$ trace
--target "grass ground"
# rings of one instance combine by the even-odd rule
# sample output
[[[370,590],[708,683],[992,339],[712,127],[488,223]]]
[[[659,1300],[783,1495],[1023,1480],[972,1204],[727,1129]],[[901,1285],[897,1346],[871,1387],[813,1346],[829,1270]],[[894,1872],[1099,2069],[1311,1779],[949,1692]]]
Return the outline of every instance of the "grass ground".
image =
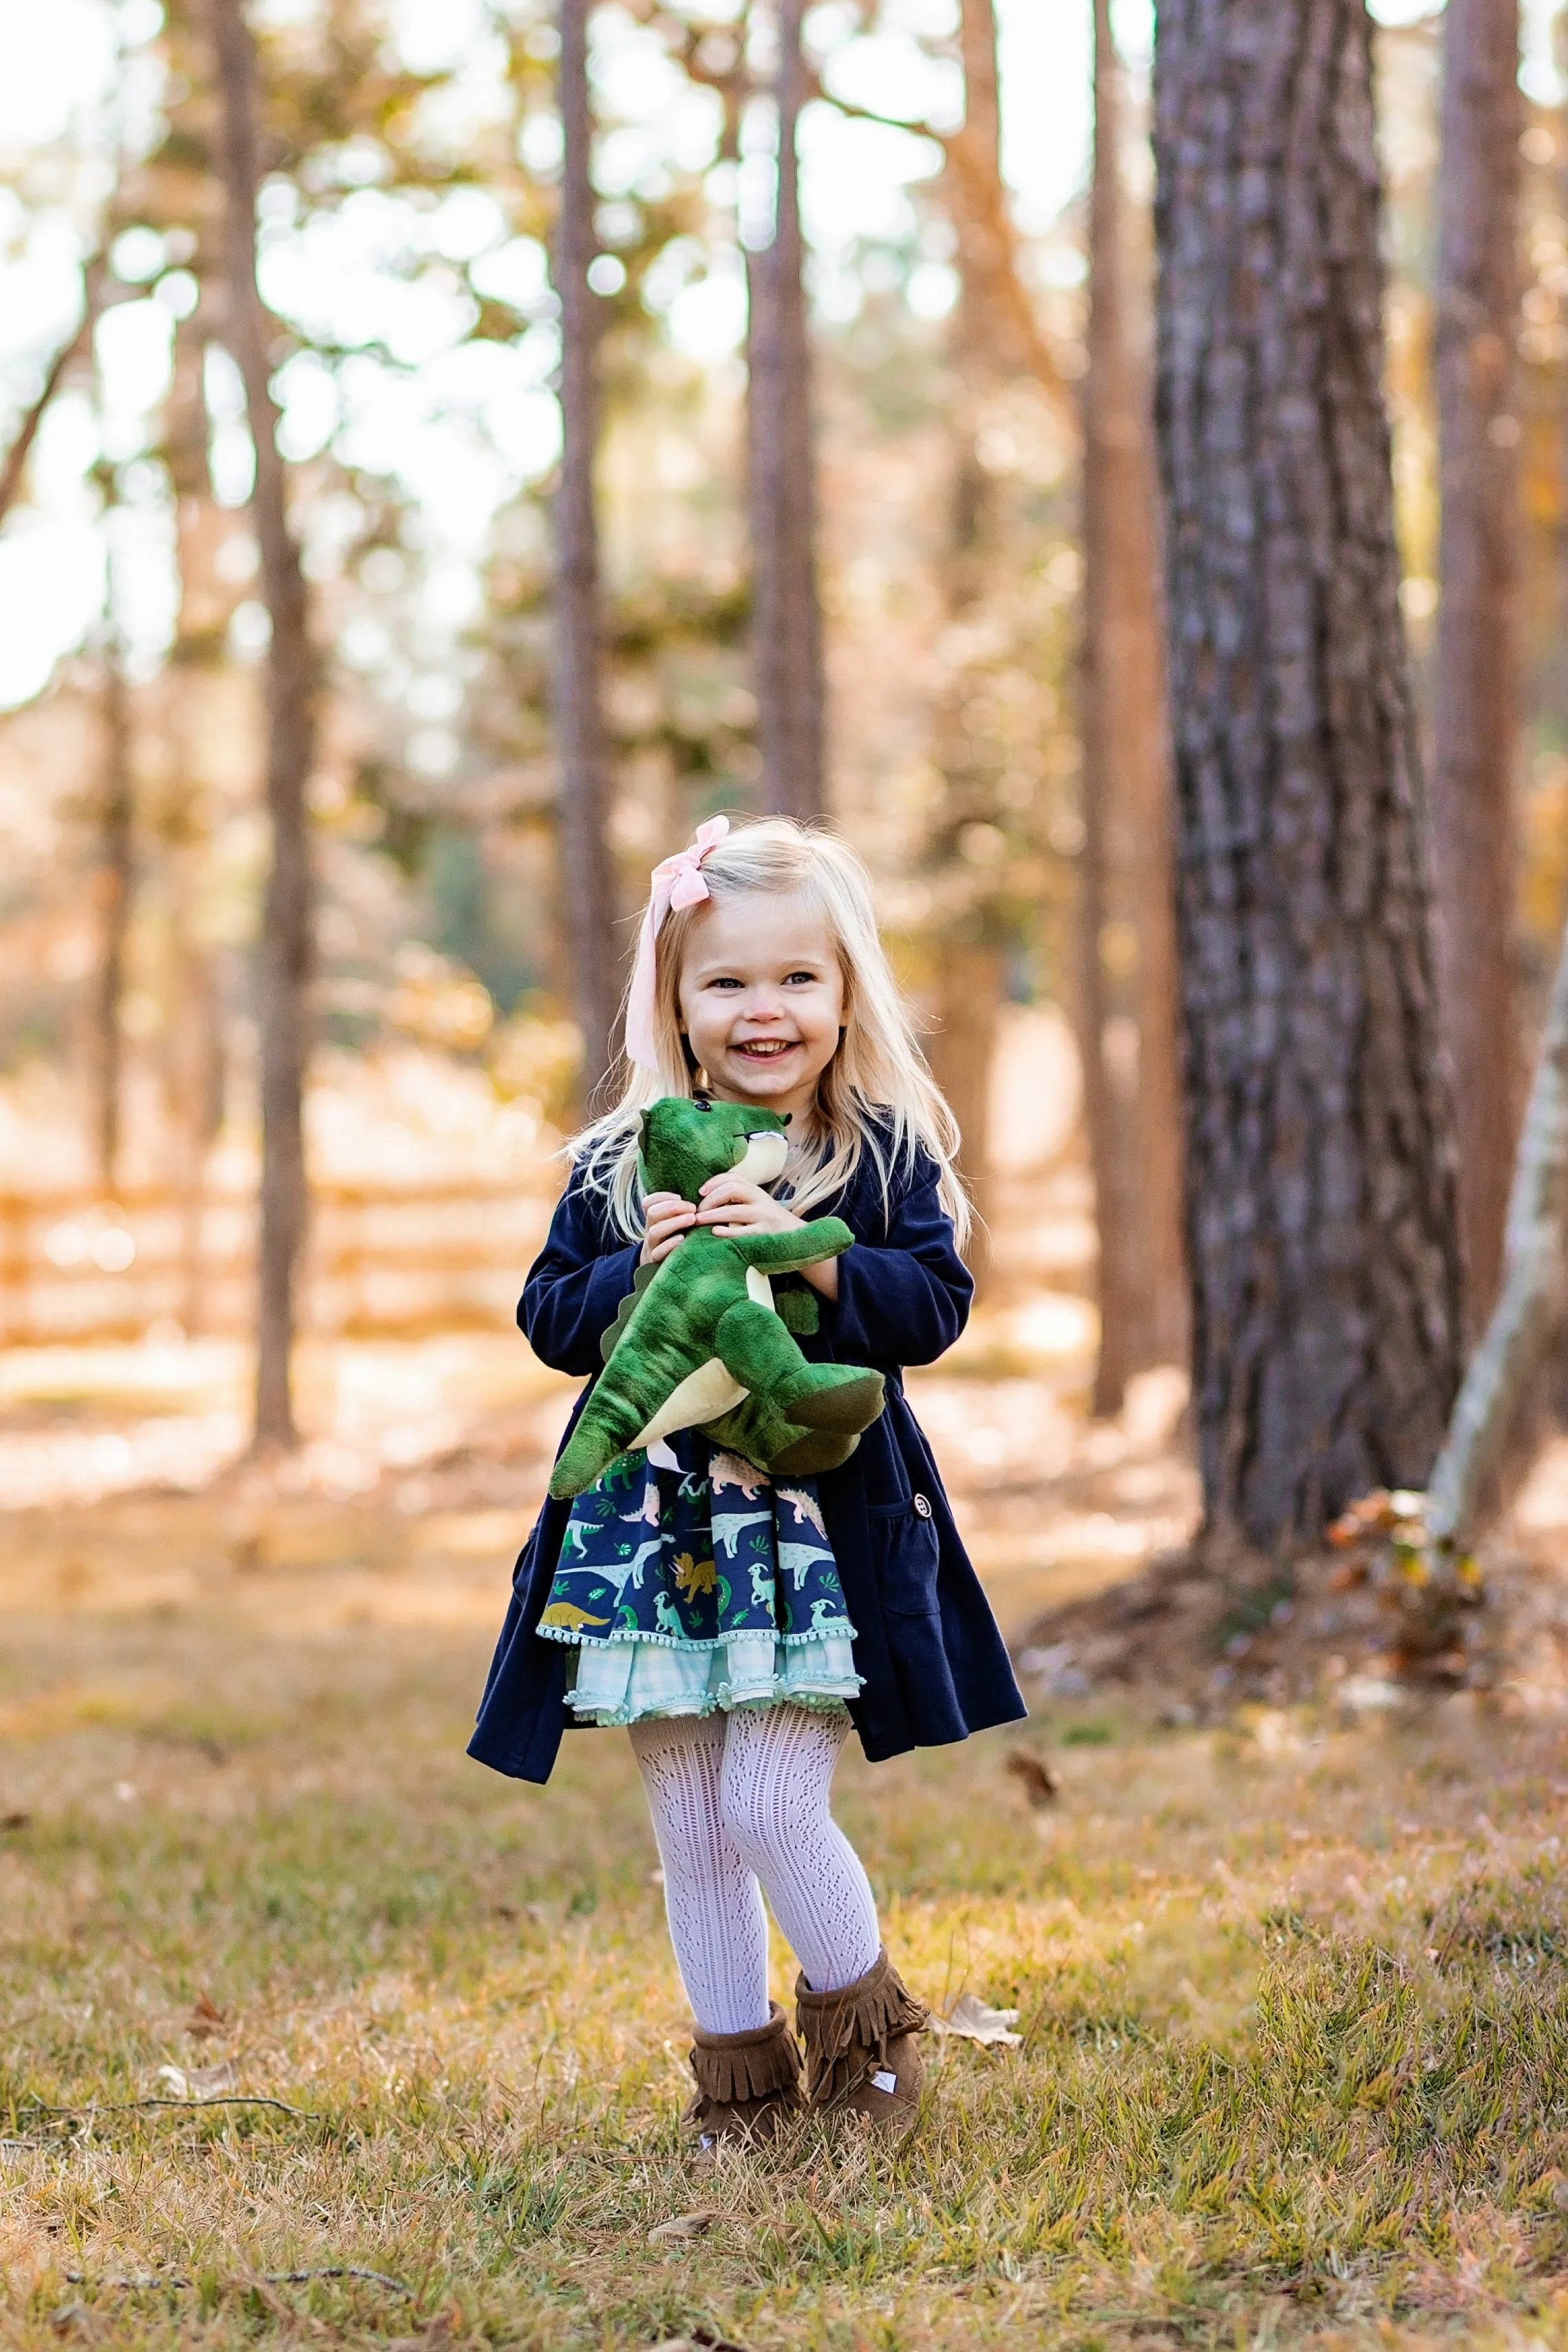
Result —
[[[838,1808],[879,1889],[890,1946],[914,1987],[942,2007],[964,1989],[1021,2012],[1021,2049],[941,2043],[923,2129],[896,2155],[810,2126],[776,2157],[695,2177],[683,2158],[684,2015],[631,1758],[615,1734],[575,1737],[548,1792],[501,1782],[462,1757],[501,1586],[493,1511],[440,1521],[302,1503],[237,1540],[211,1500],[165,1497],[14,1517],[0,1595],[0,2338],[12,2347],[342,2343],[636,2347],[671,2338],[775,2347],[1568,2344],[1568,1939],[1561,1897],[1568,1758],[1564,1734],[1467,1695],[1418,1717],[1346,1729],[1310,1711],[1259,1710],[1228,1730],[1163,1732],[1094,1698],[1052,1708],[1019,1738],[1052,1759],[1061,1794],[1035,1810],[999,1737],[872,1769],[847,1759]],[[230,2090],[277,2105],[131,2106],[171,2092],[162,2066],[233,2069]],[[382,2276],[283,2282],[263,2275],[348,2266]],[[695,2212],[692,2235],[651,2239],[664,2222]]]

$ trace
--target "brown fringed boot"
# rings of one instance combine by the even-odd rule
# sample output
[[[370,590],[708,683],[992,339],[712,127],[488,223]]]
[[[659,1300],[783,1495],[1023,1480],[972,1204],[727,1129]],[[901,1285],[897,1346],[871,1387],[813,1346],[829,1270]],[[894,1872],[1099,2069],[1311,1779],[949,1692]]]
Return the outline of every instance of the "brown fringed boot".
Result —
[[[871,1969],[848,1987],[821,1993],[810,1990],[802,1973],[797,1983],[797,2025],[805,2044],[807,2095],[812,2109],[858,2113],[874,2126],[898,2136],[913,2126],[921,2094],[925,2069],[916,2037],[927,2031],[929,2011],[907,1991],[883,1948]]]
[[[683,2124],[696,2140],[699,2156],[712,2158],[721,2144],[771,2140],[776,2135],[781,2119],[802,2105],[799,2086],[801,2056],[782,2007],[774,2002],[766,2026],[737,2033],[712,2034],[695,2027],[690,2059],[698,2094],[684,2114]]]

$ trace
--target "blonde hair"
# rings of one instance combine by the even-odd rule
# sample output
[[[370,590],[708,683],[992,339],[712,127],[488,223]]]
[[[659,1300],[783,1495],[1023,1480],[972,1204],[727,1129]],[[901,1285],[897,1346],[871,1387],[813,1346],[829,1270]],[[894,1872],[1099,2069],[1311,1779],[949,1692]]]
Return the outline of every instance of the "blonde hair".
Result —
[[[819,1078],[815,1113],[827,1139],[794,1141],[781,1178],[792,1208],[802,1215],[841,1192],[866,1157],[876,1169],[885,1207],[892,1176],[923,1148],[938,1165],[938,1196],[962,1243],[970,1232],[971,1210],[955,1165],[959,1139],[956,1122],[932,1076],[915,1034],[915,1018],[895,981],[878,931],[869,875],[856,853],[832,835],[780,816],[742,824],[706,856],[701,870],[716,903],[755,893],[796,897],[822,918],[839,958],[845,994],[841,1045]],[[644,1231],[638,1161],[641,1111],[661,1097],[695,1096],[695,1073],[679,1018],[679,980],[699,905],[669,912],[658,935],[653,1024],[660,1066],[656,1072],[628,1062],[622,1092],[613,1107],[581,1130],[568,1147],[587,1189],[607,1197],[614,1227],[630,1241]]]

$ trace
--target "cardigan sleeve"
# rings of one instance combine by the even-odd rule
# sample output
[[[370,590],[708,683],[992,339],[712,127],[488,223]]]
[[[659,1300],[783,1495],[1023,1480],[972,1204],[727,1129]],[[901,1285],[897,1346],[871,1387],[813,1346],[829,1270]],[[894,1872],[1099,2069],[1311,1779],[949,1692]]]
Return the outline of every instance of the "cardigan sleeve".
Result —
[[[840,1360],[903,1366],[932,1363],[954,1343],[967,1324],[974,1286],[973,1277],[958,1255],[952,1223],[938,1202],[936,1164],[922,1152],[910,1176],[894,1185],[885,1218],[873,1241],[858,1239],[859,1219],[850,1218],[858,1240],[839,1259],[839,1296],[831,1324],[833,1348]]]
[[[601,1370],[601,1336],[613,1321],[622,1300],[632,1290],[640,1244],[605,1247],[610,1238],[602,1206],[584,1193],[576,1171],[556,1209],[544,1248],[529,1270],[517,1318],[536,1355],[554,1370],[581,1378],[595,1375]]]

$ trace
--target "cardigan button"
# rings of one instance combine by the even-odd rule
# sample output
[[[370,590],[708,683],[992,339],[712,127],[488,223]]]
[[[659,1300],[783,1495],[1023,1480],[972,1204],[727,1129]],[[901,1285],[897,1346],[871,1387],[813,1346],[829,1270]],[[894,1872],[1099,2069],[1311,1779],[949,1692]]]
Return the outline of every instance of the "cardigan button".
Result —
[[[917,1516],[924,1519],[930,1519],[933,1515],[933,1506],[925,1493],[915,1492],[913,1497],[913,1507]]]

